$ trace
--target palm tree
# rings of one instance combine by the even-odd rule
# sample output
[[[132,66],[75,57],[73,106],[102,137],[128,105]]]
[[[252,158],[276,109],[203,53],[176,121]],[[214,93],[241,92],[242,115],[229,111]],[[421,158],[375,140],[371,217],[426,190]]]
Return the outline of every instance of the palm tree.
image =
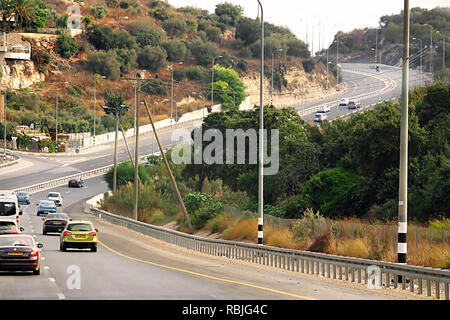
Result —
[[[6,33],[8,24],[14,14],[14,0],[0,0],[0,16],[2,20],[2,25],[4,33]]]
[[[32,0],[13,0],[14,9],[14,13],[16,18],[17,26],[20,28],[23,24],[25,22],[27,26],[28,29],[29,27],[34,15],[36,7],[36,3]]]

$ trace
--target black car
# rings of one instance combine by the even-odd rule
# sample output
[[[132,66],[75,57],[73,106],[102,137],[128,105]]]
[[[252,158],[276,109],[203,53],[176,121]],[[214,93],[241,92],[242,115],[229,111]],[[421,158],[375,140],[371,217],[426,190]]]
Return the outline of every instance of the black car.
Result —
[[[31,235],[2,235],[0,238],[0,271],[31,271],[36,275],[40,275],[40,268],[41,256],[39,249],[44,246],[40,243],[36,243],[34,239]]]
[[[80,178],[71,178],[68,183],[68,187],[83,187],[83,180]]]
[[[61,233],[64,229],[68,222],[72,220],[67,214],[61,213],[51,213],[45,218],[43,218],[44,222],[43,227],[43,234],[45,235],[48,233]]]

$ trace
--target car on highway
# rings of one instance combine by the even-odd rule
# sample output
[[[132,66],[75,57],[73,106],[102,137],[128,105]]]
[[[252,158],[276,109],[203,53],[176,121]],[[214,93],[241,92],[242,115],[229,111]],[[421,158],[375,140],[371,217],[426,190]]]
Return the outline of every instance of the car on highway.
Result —
[[[4,235],[0,236],[0,271],[31,271],[36,275],[40,275],[40,268],[41,260],[40,249],[44,246],[40,243],[36,243],[34,239],[31,235],[24,235],[21,234],[17,235]]]
[[[37,211],[37,216],[39,216],[42,214],[56,213],[57,211],[57,209],[55,204],[53,201],[45,200],[41,200],[37,206],[38,206]]]
[[[55,233],[53,232],[61,233],[64,229],[68,222],[72,220],[67,214],[63,213],[50,213],[52,214],[48,214],[46,218],[43,218],[44,223],[43,224],[43,235],[45,235],[48,233]]]
[[[323,106],[319,106],[317,112],[318,113],[326,113],[330,112],[330,107],[326,105],[321,105]]]
[[[341,99],[338,106],[348,106],[349,100],[345,98]]]
[[[0,220],[0,235],[13,234],[19,234],[25,231],[26,230],[22,227],[19,227],[16,221],[10,220],[6,220],[4,221]]]
[[[24,203],[29,205],[30,203],[30,195],[28,193],[24,192],[20,192],[16,193],[16,196],[19,204]]]
[[[63,201],[62,198],[61,194],[58,192],[49,192],[47,196],[47,200],[52,201],[54,202],[56,206],[62,206]]]
[[[348,105],[348,109],[356,109],[361,107],[361,106],[360,102],[355,100],[350,100],[352,101],[349,101]]]
[[[314,122],[320,122],[322,121],[327,120],[327,115],[324,113],[316,113],[314,117]]]
[[[61,234],[60,239],[60,250],[65,251],[69,248],[76,248],[80,249],[89,248],[93,252],[97,252],[97,236],[98,230],[94,228],[92,222],[88,221],[70,221],[65,228]]]
[[[19,224],[19,216],[22,215],[22,209],[21,209],[16,196],[10,192],[2,191],[0,193],[0,220],[11,220],[15,221]]]
[[[74,178],[70,178],[68,182],[68,186],[69,188],[72,187],[83,187],[83,180],[81,178],[77,178],[73,177]]]

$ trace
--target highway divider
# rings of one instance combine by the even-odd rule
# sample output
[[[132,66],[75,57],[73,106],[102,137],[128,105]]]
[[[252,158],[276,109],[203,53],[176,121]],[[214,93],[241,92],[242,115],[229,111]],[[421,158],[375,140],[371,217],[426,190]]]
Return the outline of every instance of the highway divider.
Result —
[[[191,250],[197,251],[206,254],[249,262],[295,272],[299,272],[339,280],[365,284],[371,288],[396,288],[407,289],[420,295],[424,294],[429,297],[433,295],[435,299],[441,299],[449,300],[450,270],[446,270],[416,266],[334,255],[266,246],[218,239],[210,239],[184,233],[152,225],[117,215],[95,208],[89,208],[90,214],[110,223],[130,229],[151,237]],[[398,283],[399,275],[403,281]]]

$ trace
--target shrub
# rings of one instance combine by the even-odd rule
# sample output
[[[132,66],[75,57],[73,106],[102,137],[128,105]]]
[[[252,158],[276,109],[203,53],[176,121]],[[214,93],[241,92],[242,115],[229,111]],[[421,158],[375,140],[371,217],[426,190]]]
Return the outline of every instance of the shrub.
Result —
[[[306,73],[310,73],[314,70],[315,64],[314,60],[310,58],[302,61],[302,65]]]
[[[118,8],[119,6],[119,0],[105,0],[106,5],[111,8]]]
[[[315,213],[312,209],[309,208],[303,213],[303,217],[296,222],[293,227],[293,236],[299,241],[303,241],[309,239],[313,239],[315,230],[321,224],[325,222],[325,217],[321,216],[319,212]]]
[[[162,81],[158,79],[151,79],[146,81],[145,81],[142,86],[143,86],[141,90],[151,95],[156,95],[167,96],[168,94],[168,89],[165,83]]]
[[[205,193],[195,192],[194,193],[190,193],[184,198],[184,202],[186,209],[189,214],[192,214],[206,204],[212,201],[213,197],[210,195]]]
[[[156,72],[166,66],[167,52],[163,49],[158,47],[154,48],[150,46],[146,46],[138,53],[138,63],[140,68],[146,69],[151,71]]]
[[[213,200],[208,202],[203,205],[193,213],[190,217],[192,224],[196,229],[201,229],[206,223],[206,222],[215,217],[222,212],[223,208],[223,207],[222,203]]]
[[[181,81],[185,79],[186,77],[186,71],[183,69],[177,69],[173,71],[173,75],[175,80],[177,81]]]
[[[257,238],[258,223],[256,217],[251,219],[245,219],[240,221],[233,226],[225,230],[222,235],[223,239],[228,240],[234,240],[238,241],[243,240],[256,240]]]
[[[136,38],[132,36],[125,30],[116,28],[112,28],[108,26],[93,25],[86,30],[88,40],[97,50],[108,50],[116,48],[135,49],[138,47],[136,42]]]
[[[103,51],[93,52],[88,55],[86,67],[90,72],[99,74],[103,75],[112,80],[116,80],[120,78],[121,70],[121,63],[117,60],[116,55],[111,55],[110,53]]]
[[[65,33],[61,33],[58,37],[57,42],[57,48],[58,54],[62,57],[67,59],[71,57],[78,51],[78,47],[76,43],[71,36]]]
[[[73,96],[81,96],[83,93],[83,89],[75,85],[71,85],[73,86],[66,88],[67,93]]]
[[[131,34],[136,37],[136,40],[139,45],[143,47],[149,45],[153,47],[158,47],[162,42],[165,38],[165,34],[164,30],[160,28],[160,27],[149,20],[142,19],[132,25],[132,29]]]
[[[221,233],[228,228],[230,228],[236,224],[238,219],[234,216],[230,214],[224,213],[220,214],[218,214],[218,215],[207,222],[206,226],[210,231],[212,233]]]
[[[108,13],[107,7],[104,5],[100,5],[96,6],[92,6],[90,9],[90,14],[96,19],[102,19],[106,17]]]
[[[186,32],[189,33],[194,33],[198,31],[198,24],[197,20],[186,20],[186,28],[187,26]]]
[[[184,62],[186,59],[188,55],[188,48],[187,48],[185,43],[181,41],[176,40],[172,40],[166,42],[162,44],[162,47],[166,50],[168,58],[169,61]]]
[[[186,77],[190,80],[201,81],[205,81],[208,77],[208,73],[205,68],[204,68],[200,66],[194,66],[189,68],[188,67],[185,71],[186,73]]]
[[[129,183],[134,183],[134,167],[130,161],[126,161],[121,163],[117,167],[117,187],[123,186]],[[149,186],[153,186],[153,183],[148,174],[144,166],[139,164],[138,174],[142,184],[145,184]],[[103,176],[108,185],[111,190],[113,187],[113,167]]]
[[[187,25],[185,21],[178,18],[170,18],[165,22],[163,23],[163,27],[166,32],[171,35],[179,37],[184,35],[187,31]]]
[[[120,71],[123,73],[128,73],[132,71],[137,65],[136,58],[137,60],[137,54],[135,50],[133,49],[128,49],[120,48],[118,49],[114,49],[113,52],[116,56],[116,60],[120,63]]]
[[[218,50],[216,46],[211,43],[204,43],[198,40],[191,43],[191,51],[198,65],[200,65],[206,67],[210,66],[213,58],[220,55],[220,51]]]
[[[206,29],[205,32],[208,40],[214,42],[219,42],[221,38],[221,33],[222,35],[221,29],[216,27],[211,26]]]
[[[225,2],[226,3],[221,3],[217,5],[216,4],[215,13],[217,15],[219,22],[231,26],[235,26],[236,23],[241,16],[243,12],[243,8],[240,6],[236,6],[232,4]]]

